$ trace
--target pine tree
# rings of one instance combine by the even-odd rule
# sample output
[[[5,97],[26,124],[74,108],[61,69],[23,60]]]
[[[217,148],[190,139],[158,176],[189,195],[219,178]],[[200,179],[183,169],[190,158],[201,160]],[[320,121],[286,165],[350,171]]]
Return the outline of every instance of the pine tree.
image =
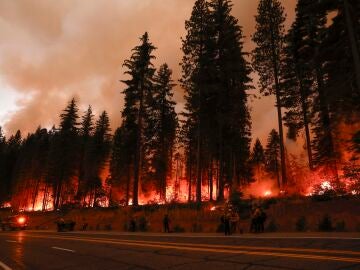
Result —
[[[5,170],[2,174],[4,182],[2,184],[2,190],[0,191],[5,196],[0,199],[4,202],[11,202],[13,192],[15,184],[15,179],[14,174],[17,162],[19,158],[20,151],[22,143],[22,137],[19,129],[15,134],[16,135],[11,135],[7,141],[5,148],[4,160],[5,160],[4,166]]]
[[[337,106],[332,106],[333,97],[329,91],[329,75],[327,75],[326,66],[328,50],[332,48],[328,46],[324,46],[328,30],[326,29],[327,15],[327,11],[316,3],[311,1],[303,1],[303,14],[306,14],[304,21],[307,31],[307,50],[303,53],[305,61],[311,64],[313,72],[313,78],[314,84],[312,108],[313,122],[312,134],[314,134],[312,142],[313,156],[313,163],[316,168],[329,168],[335,178],[338,178],[337,165],[338,154],[336,149],[334,133],[334,129],[336,125],[336,119],[332,116],[336,116]]]
[[[6,145],[6,139],[3,133],[2,128],[0,125],[0,206],[4,203],[5,203],[6,194],[5,193],[5,181],[6,181],[5,177],[5,173],[6,169],[5,165],[6,159],[5,161],[6,155],[5,157]]]
[[[96,122],[94,134],[89,141],[86,147],[84,161],[84,177],[87,194],[89,197],[88,205],[96,206],[100,196],[98,195],[102,193],[102,188],[101,173],[105,166],[108,160],[110,152],[111,142],[110,127],[110,123],[109,118],[106,112],[107,111],[103,111]]]
[[[295,140],[298,134],[299,130],[304,129],[309,168],[313,170],[313,158],[310,132],[311,114],[310,109],[312,100],[311,98],[314,90],[313,83],[314,77],[312,64],[308,57],[312,52],[310,35],[312,26],[317,17],[308,10],[313,1],[305,0],[299,0],[296,9],[296,18],[289,31],[286,37],[285,56],[284,63],[281,74],[282,84],[282,104],[287,110],[284,117],[285,123],[289,128],[288,137]]]
[[[71,199],[75,192],[73,185],[73,178],[77,175],[78,163],[78,110],[75,99],[72,99],[60,116],[60,126],[59,131],[54,134],[52,140],[50,150],[50,157],[47,178],[48,176],[48,182],[51,182],[53,186],[54,202],[54,209],[59,209],[62,205],[66,203]]]
[[[133,147],[134,143],[131,143],[132,138],[128,137],[127,131],[124,125],[120,128],[116,129],[115,133],[113,137],[112,149],[110,163],[110,169],[111,181],[112,187],[117,187],[122,194],[123,192],[125,205],[129,205],[130,196],[131,180],[132,176],[133,168],[132,169],[134,159],[133,152]]]
[[[182,77],[180,81],[182,86],[185,90],[185,98],[186,102],[185,107],[188,124],[192,125],[191,129],[195,129],[197,131],[190,134],[196,136],[189,141],[197,142],[194,151],[197,159],[192,162],[196,162],[196,201],[201,203],[202,197],[201,190],[204,164],[202,164],[204,157],[203,149],[204,143],[204,119],[208,117],[205,112],[204,105],[205,98],[204,93],[209,84],[209,74],[212,66],[211,57],[212,52],[211,47],[212,38],[210,31],[210,12],[208,4],[205,0],[197,0],[194,5],[190,19],[185,22],[185,28],[187,32],[186,38],[182,40],[182,50],[184,55],[181,63],[182,71]]]
[[[181,83],[186,92],[185,116],[186,120],[184,124],[182,135],[188,136],[186,140],[187,164],[190,165],[188,172],[189,182],[195,175],[196,181],[196,201],[201,202],[201,187],[204,177],[208,178],[210,198],[212,198],[213,177],[217,174],[213,172],[218,168],[217,181],[218,190],[217,199],[222,201],[224,197],[224,188],[226,184],[233,188],[250,177],[250,170],[248,165],[250,140],[250,119],[247,104],[247,90],[251,88],[249,74],[251,69],[245,59],[242,41],[243,37],[241,29],[236,18],[231,15],[232,6],[231,1],[219,0],[207,2],[198,0],[195,4],[190,20],[186,22],[187,35],[183,42],[182,78]],[[192,172],[194,162],[196,166],[196,173]]]
[[[281,170],[282,185],[286,185],[286,174],[285,153],[282,118],[282,112],[280,78],[281,66],[282,66],[284,38],[285,34],[284,25],[285,20],[284,9],[279,0],[261,0],[258,7],[258,14],[256,17],[256,31],[252,39],[257,45],[253,52],[253,67],[258,73],[260,77],[260,90],[265,95],[274,94],[276,98],[276,104],[278,115],[279,132],[280,140]]]
[[[259,139],[256,139],[255,143],[252,150],[250,160],[251,164],[255,170],[256,174],[257,177],[260,178],[265,166],[265,160],[266,162],[264,149]]]
[[[141,38],[141,45],[134,47],[132,56],[124,62],[124,66],[128,69],[125,73],[132,77],[128,80],[123,80],[127,87],[123,92],[125,95],[125,107],[122,113],[122,116],[124,120],[123,124],[128,133],[135,137],[135,143],[133,147],[134,157],[134,162],[133,167],[134,171],[133,192],[133,205],[138,205],[139,184],[141,181],[141,177],[144,159],[144,143],[143,139],[144,133],[144,120],[146,116],[146,101],[151,93],[153,85],[152,81],[155,70],[151,62],[154,57],[151,53],[156,49],[149,41],[148,35],[146,32]]]
[[[251,160],[252,164],[256,165],[260,165],[265,163],[265,156],[263,147],[259,139],[256,139],[251,155]]]
[[[280,175],[280,171],[279,173],[281,159],[280,154],[280,138],[278,133],[274,128],[270,133],[268,137],[267,144],[265,152],[266,162],[266,169],[270,174],[271,175],[276,177],[278,183],[278,187],[281,188]]]
[[[215,68],[212,72],[213,78],[214,89],[207,92],[207,108],[211,109],[206,113],[214,116],[217,124],[213,124],[209,117],[208,130],[218,130],[217,136],[214,141],[209,143],[216,152],[211,155],[219,159],[218,199],[223,200],[223,191],[225,182],[234,189],[242,183],[248,182],[251,177],[251,170],[248,162],[250,154],[250,130],[251,128],[250,117],[247,105],[247,90],[252,89],[250,75],[251,69],[248,62],[245,60],[247,55],[243,50],[243,35],[241,27],[238,24],[238,20],[231,14],[232,10],[232,2],[227,0],[211,0],[210,5],[212,26],[211,30],[214,36],[214,57]],[[215,100],[215,105],[210,102]],[[218,150],[214,146],[219,145]]]
[[[85,155],[86,147],[88,144],[93,132],[94,126],[93,119],[94,117],[91,106],[89,106],[86,112],[84,112],[80,126],[79,131],[80,140],[79,161],[79,169],[77,197],[78,200],[84,199],[84,196],[86,192],[86,188],[84,179],[85,161]]]
[[[148,142],[151,143],[149,147],[152,155],[152,166],[155,170],[155,177],[158,181],[158,187],[161,199],[166,199],[167,176],[170,176],[172,168],[172,159],[177,127],[177,116],[175,110],[175,103],[172,99],[173,95],[173,89],[174,85],[171,77],[172,73],[167,64],[163,64],[159,69],[154,79],[154,86],[150,108],[151,112],[149,113],[153,128],[151,134],[152,139],[149,138]]]

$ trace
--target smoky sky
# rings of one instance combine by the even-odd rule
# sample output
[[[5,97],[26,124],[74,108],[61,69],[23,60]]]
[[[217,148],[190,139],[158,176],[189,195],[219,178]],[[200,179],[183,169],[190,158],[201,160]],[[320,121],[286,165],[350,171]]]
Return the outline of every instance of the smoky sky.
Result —
[[[48,127],[59,124],[59,114],[73,96],[78,100],[81,113],[90,103],[97,115],[104,109],[109,113],[113,131],[121,122],[121,111],[123,107],[123,97],[121,93],[125,86],[119,81],[124,78],[122,64],[131,54],[131,49],[139,43],[139,38],[146,30],[149,34],[151,42],[157,47],[155,64],[157,67],[165,62],[172,68],[175,82],[180,78],[181,38],[185,36],[185,20],[189,18],[195,0],[71,0],[0,0],[0,107],[0,123],[8,135],[13,133],[18,129],[25,133],[34,131],[38,126]],[[253,125],[253,137],[265,138],[271,128],[275,128],[277,124],[273,97],[259,99],[249,98]],[[253,47],[250,36],[254,31],[258,0],[233,0],[233,15],[237,17],[245,35],[245,50],[250,52]],[[288,26],[294,17],[295,0],[283,0],[288,19]],[[174,98],[177,103],[177,111],[181,112],[183,105],[183,90],[177,85]]]

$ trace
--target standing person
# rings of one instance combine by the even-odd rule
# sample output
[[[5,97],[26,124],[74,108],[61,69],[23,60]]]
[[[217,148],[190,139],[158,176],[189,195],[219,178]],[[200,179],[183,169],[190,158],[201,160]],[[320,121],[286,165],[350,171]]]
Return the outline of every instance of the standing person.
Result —
[[[251,220],[250,232],[253,232],[258,233],[260,228],[259,224],[260,218],[260,213],[261,215],[260,208],[258,207],[253,210]]]
[[[266,212],[262,209],[260,210],[259,221],[259,232],[262,232],[263,234],[264,230],[264,225],[266,221],[267,217],[267,216]]]
[[[251,213],[251,220],[250,229],[250,233],[251,233],[255,232],[256,226],[255,212],[255,208],[252,208]]]
[[[134,217],[131,217],[130,224],[130,230],[131,232],[135,232],[136,230],[136,221]]]
[[[257,207],[254,214],[255,226],[255,233],[259,233],[260,232],[261,224],[261,211],[260,207]]]
[[[166,233],[170,233],[170,220],[168,214],[165,214],[164,218],[163,219],[163,224],[164,232]]]

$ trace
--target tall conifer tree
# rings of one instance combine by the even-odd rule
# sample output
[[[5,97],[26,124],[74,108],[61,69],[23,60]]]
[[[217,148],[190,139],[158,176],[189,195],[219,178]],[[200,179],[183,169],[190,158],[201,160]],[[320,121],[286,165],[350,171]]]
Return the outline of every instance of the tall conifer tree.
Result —
[[[286,185],[286,171],[285,152],[282,117],[281,90],[280,83],[281,69],[284,51],[283,52],[285,32],[284,25],[285,19],[284,8],[279,0],[260,0],[256,17],[256,31],[252,39],[256,43],[256,47],[253,52],[253,66],[260,76],[260,90],[265,95],[275,95],[278,119],[280,142],[281,168],[282,185]]]

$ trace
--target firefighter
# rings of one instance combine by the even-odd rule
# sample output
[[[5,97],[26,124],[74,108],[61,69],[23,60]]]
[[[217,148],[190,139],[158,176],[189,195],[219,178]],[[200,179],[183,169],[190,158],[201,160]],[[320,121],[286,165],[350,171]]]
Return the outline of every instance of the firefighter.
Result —
[[[169,214],[165,214],[163,220],[163,224],[164,232],[166,233],[170,233],[170,219],[168,215]]]
[[[262,233],[264,232],[264,225],[266,221],[267,217],[267,216],[266,212],[262,209],[260,209],[260,213],[258,219],[259,224],[257,225],[259,226],[258,231]]]
[[[63,232],[65,229],[65,220],[63,218],[59,218],[56,223],[57,224],[57,228],[58,232]]]
[[[259,232],[259,223],[260,219],[261,211],[259,207],[255,207],[252,212],[251,221],[250,232],[255,232],[255,233]]]

